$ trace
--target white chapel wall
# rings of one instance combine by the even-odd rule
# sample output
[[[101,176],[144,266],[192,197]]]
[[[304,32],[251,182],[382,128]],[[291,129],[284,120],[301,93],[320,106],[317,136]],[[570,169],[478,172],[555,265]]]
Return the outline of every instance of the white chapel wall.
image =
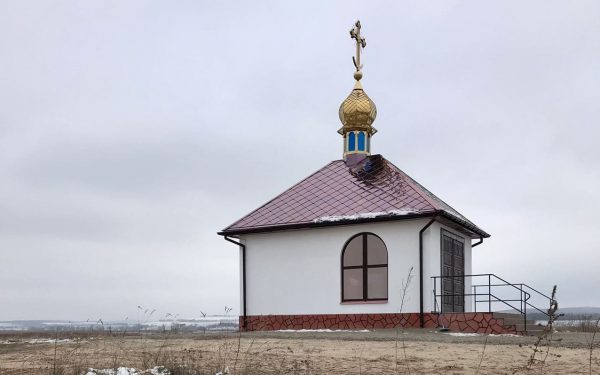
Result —
[[[342,313],[394,313],[400,311],[402,281],[406,281],[410,267],[413,267],[413,277],[405,299],[403,312],[419,312],[419,244],[418,231],[430,220],[424,219],[374,223],[247,235],[243,237],[247,246],[247,315],[337,314]],[[345,242],[353,235],[360,232],[373,232],[382,238],[388,248],[388,302],[368,304],[341,304],[341,253]],[[424,291],[425,312],[433,311],[433,285],[431,276],[440,274],[440,231],[443,226],[436,222],[424,234]],[[467,238],[465,249],[465,273],[471,273],[471,258],[470,243]]]

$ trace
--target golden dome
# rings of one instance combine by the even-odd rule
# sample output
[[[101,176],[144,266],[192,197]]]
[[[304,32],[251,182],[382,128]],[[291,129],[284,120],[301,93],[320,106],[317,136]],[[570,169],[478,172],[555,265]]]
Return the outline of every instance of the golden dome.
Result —
[[[339,118],[343,125],[343,127],[337,131],[342,135],[350,131],[365,131],[372,135],[378,130],[371,126],[376,117],[377,111],[375,104],[365,93],[359,80],[362,74],[359,75],[355,74],[355,78],[357,78],[354,88],[350,94],[342,103],[339,110]]]

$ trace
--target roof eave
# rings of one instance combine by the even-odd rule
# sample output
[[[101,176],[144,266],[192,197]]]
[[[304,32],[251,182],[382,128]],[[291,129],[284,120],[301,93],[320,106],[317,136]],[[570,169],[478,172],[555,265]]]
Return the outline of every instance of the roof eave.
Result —
[[[459,218],[452,214],[446,211],[442,211],[440,215],[441,216],[459,225],[473,233],[475,235],[471,238],[489,238],[491,235],[486,232],[472,223]]]
[[[437,216],[445,218],[459,225],[467,230],[472,238],[490,238],[489,234],[473,224],[457,217],[443,210],[425,212],[402,215],[396,215],[380,216],[372,218],[364,218],[349,220],[330,221],[320,222],[308,222],[287,224],[241,229],[224,229],[216,234],[226,236],[274,232],[287,230],[291,230],[315,228],[341,226],[366,223],[394,221],[433,217]]]
[[[225,236],[247,234],[262,233],[280,231],[286,230],[303,229],[349,225],[365,223],[380,222],[407,220],[411,219],[432,217],[440,215],[442,211],[430,211],[428,212],[414,213],[403,215],[393,215],[379,216],[372,218],[365,218],[341,220],[336,221],[310,222],[297,223],[278,225],[241,229],[225,229],[217,233],[218,235]]]

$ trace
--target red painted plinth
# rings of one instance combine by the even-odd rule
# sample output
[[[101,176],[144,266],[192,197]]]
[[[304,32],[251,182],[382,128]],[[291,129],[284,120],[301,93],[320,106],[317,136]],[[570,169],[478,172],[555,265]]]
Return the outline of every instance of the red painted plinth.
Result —
[[[243,316],[239,317],[240,330],[245,331],[295,330],[310,329],[355,330],[365,329],[414,328],[420,328],[419,313],[384,313],[382,314],[326,314],[304,315],[273,315],[247,316],[245,325]],[[453,331],[471,333],[518,334],[515,325],[504,325],[503,319],[494,318],[492,313],[449,313],[441,314],[427,313],[423,315],[424,321],[424,328],[431,328],[446,327]]]

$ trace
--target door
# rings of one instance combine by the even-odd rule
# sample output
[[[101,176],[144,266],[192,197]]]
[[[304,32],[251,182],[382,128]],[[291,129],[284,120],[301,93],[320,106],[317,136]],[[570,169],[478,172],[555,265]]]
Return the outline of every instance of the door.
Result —
[[[464,283],[464,239],[449,232],[442,230],[442,277],[442,312],[465,312]]]

